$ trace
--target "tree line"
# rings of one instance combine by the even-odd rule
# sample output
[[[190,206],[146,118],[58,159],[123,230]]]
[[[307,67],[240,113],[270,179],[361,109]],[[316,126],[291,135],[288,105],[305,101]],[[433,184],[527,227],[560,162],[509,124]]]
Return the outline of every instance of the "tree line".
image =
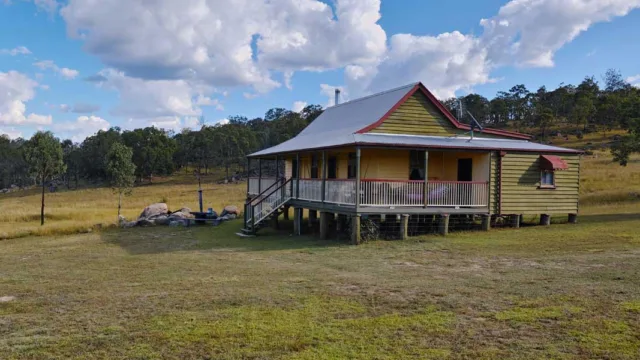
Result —
[[[603,136],[615,129],[630,129],[633,125],[634,119],[640,118],[640,90],[626,82],[619,71],[611,69],[601,76],[601,83],[593,76],[587,76],[579,85],[562,84],[552,91],[543,86],[532,92],[523,85],[517,85],[506,91],[501,91],[491,100],[477,94],[472,94],[443,101],[444,105],[466,123],[472,122],[469,113],[483,125],[531,133],[540,141],[544,141],[551,135],[551,130],[561,128],[578,136],[591,132],[601,132]]]
[[[79,144],[69,140],[56,140],[62,155],[62,171],[45,179],[60,182],[71,188],[81,182],[100,183],[109,179],[105,158],[116,142],[131,149],[135,181],[140,182],[152,181],[154,176],[169,175],[180,169],[194,169],[206,174],[211,168],[224,168],[228,179],[233,168],[247,171],[245,156],[252,152],[279,144],[295,136],[322,113],[322,106],[310,104],[299,113],[281,108],[270,109],[263,117],[249,119],[243,116],[231,116],[227,125],[206,125],[203,120],[199,129],[175,133],[151,127],[124,131],[117,127],[91,135]],[[475,93],[441,102],[463,121],[470,124],[472,114],[482,125],[533,133],[539,141],[545,141],[553,130],[571,131],[577,136],[597,131],[605,135],[613,129],[626,129],[630,134],[621,138],[612,148],[616,160],[625,165],[631,152],[640,152],[640,90],[627,83],[617,71],[609,70],[602,77],[601,82],[591,75],[576,85],[562,85],[550,91],[543,87],[532,93],[523,85],[516,85],[508,91],[501,91],[491,100]],[[35,135],[30,139],[11,139],[0,135],[0,189],[15,186],[42,185],[42,179],[35,175],[33,158],[27,151],[34,141]]]
[[[186,168],[199,170],[203,174],[214,168],[225,168],[228,179],[232,174],[230,169],[245,168],[247,154],[276,145],[291,138],[296,135],[323,112],[320,105],[308,105],[300,113],[280,108],[271,109],[262,117],[250,119],[242,116],[231,116],[228,125],[207,125],[203,123],[198,130],[185,129],[178,133],[150,127],[124,131],[117,126],[105,131],[100,131],[79,143],[66,139],[61,141],[48,132],[38,132],[29,140],[20,138],[12,140],[5,136],[0,136],[0,190],[13,186],[21,187],[44,184],[38,172],[35,155],[31,156],[29,151],[33,148],[39,149],[45,154],[50,153],[49,148],[61,157],[58,171],[46,175],[45,182],[61,184],[70,188],[77,187],[80,182],[99,183],[109,180],[107,156],[115,144],[121,144],[131,150],[131,160],[135,167],[135,181],[139,183],[152,181],[154,176],[164,176],[172,174],[177,170]],[[46,147],[40,146],[37,142],[44,137],[49,142]]]

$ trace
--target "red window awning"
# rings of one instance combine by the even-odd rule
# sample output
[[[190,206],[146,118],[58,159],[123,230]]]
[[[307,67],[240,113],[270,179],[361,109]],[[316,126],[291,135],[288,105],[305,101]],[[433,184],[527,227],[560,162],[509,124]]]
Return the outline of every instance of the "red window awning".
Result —
[[[568,169],[568,164],[558,156],[550,155],[540,155],[540,166],[542,170],[564,170]]]

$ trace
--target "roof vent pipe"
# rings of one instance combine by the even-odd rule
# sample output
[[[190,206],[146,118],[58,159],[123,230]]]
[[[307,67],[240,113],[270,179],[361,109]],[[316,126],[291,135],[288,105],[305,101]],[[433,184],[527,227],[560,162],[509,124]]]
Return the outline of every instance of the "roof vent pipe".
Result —
[[[339,105],[340,100],[340,96],[341,90],[337,88],[335,90],[335,105]]]

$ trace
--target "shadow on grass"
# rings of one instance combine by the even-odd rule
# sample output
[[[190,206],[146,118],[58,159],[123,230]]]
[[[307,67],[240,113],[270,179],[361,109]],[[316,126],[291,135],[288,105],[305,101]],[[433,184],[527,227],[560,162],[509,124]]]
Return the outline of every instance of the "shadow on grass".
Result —
[[[630,213],[623,213],[621,214],[602,214],[584,215],[580,215],[578,218],[579,223],[602,223],[615,222],[632,221],[636,221],[640,220],[640,214]]]
[[[241,237],[237,235],[241,228],[241,221],[236,221],[224,223],[217,227],[207,226],[196,226],[188,228],[178,227],[158,227],[123,229],[114,229],[103,231],[100,235],[102,240],[106,243],[120,246],[130,254],[136,255],[194,251],[224,251],[239,252],[316,249],[320,249],[347,245],[339,240],[320,240],[317,235],[293,236],[291,231],[286,226],[282,226],[283,230],[262,229],[257,237]]]

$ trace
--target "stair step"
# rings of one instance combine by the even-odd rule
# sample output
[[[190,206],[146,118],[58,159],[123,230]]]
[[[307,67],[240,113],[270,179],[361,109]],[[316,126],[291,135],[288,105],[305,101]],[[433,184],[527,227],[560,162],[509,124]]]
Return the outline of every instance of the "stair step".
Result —
[[[240,232],[236,233],[237,236],[245,238],[251,238],[256,236],[252,234],[247,234],[243,232]]]

